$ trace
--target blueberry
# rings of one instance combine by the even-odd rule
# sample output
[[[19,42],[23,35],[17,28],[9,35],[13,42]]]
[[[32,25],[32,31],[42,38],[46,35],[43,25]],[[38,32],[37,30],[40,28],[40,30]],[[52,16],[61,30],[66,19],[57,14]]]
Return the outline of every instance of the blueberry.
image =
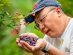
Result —
[[[22,40],[28,42],[30,45],[35,46],[36,42],[38,39],[37,37],[33,37],[25,36],[20,36],[20,40]]]

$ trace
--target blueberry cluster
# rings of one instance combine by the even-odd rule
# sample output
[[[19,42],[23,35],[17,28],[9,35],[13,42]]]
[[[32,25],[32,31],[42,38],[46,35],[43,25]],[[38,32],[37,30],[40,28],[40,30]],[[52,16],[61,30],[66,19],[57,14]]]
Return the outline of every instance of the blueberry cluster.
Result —
[[[37,37],[33,37],[25,36],[21,36],[20,39],[21,40],[25,41],[30,44],[30,45],[35,46],[36,43],[38,39]]]

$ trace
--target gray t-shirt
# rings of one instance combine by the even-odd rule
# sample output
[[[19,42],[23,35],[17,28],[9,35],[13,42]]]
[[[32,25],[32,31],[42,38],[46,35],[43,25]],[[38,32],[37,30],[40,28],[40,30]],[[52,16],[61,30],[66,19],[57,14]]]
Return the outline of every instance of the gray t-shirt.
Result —
[[[61,34],[61,38],[50,38],[49,36],[45,35],[44,39],[45,39],[53,45],[63,52],[64,52],[68,55],[73,55],[73,20],[72,18],[69,22],[69,23],[66,28],[62,35]]]

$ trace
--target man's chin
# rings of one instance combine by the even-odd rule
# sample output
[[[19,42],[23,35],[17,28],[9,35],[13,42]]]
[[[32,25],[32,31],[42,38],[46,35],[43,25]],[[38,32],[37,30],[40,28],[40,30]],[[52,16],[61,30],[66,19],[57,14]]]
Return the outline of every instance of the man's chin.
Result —
[[[57,38],[59,36],[56,35],[47,33],[46,35],[50,36],[50,38]]]

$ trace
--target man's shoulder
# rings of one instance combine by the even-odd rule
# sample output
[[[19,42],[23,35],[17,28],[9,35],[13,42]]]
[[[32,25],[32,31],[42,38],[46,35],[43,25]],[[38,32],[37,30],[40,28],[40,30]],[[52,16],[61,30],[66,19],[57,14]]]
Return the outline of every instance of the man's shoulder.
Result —
[[[69,26],[72,30],[73,28],[73,18],[71,18],[69,24]]]
[[[69,34],[72,35],[71,33],[73,33],[73,18],[71,18],[69,22],[67,27],[66,28],[65,32],[68,36]]]
[[[71,18],[66,28],[67,29],[73,29],[73,18]]]

